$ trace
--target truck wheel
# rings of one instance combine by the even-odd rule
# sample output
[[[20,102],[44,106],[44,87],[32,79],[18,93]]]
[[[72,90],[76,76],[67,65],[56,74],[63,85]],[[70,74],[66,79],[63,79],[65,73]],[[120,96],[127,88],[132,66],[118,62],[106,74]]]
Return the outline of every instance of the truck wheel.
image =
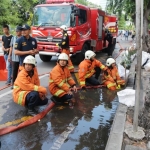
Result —
[[[52,56],[44,55],[39,55],[41,60],[44,62],[49,62],[51,60]]]
[[[90,47],[86,44],[84,44],[82,48],[81,52],[76,54],[76,61],[78,65],[81,61],[83,61],[85,56],[85,53],[89,48]]]

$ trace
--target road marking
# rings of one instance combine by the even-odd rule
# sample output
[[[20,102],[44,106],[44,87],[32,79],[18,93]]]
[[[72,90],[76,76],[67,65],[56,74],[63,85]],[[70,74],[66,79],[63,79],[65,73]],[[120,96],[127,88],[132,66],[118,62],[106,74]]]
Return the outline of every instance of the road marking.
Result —
[[[6,122],[5,124],[1,124],[0,127],[0,129],[6,127],[13,125],[16,125],[21,123],[33,117],[29,116],[25,116],[19,119],[15,120],[14,120],[10,122]]]
[[[49,150],[59,150],[65,141],[68,137],[71,132],[75,129],[76,125],[74,125],[75,121],[78,121],[80,119],[77,117],[75,117],[71,122],[70,124],[63,133],[61,133],[57,140],[56,140],[52,146]]]
[[[0,95],[0,99],[1,98],[13,92],[12,91],[12,90],[9,91],[4,93]],[[49,76],[49,74],[45,74],[45,75],[39,77],[39,79],[41,79],[47,76]]]

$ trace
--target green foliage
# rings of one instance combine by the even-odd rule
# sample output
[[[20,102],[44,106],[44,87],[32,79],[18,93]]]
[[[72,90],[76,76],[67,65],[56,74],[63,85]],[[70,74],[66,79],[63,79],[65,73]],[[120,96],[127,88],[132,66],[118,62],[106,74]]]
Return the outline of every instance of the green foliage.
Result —
[[[121,30],[125,29],[125,19],[123,15],[120,17],[119,16],[118,25],[119,29]]]

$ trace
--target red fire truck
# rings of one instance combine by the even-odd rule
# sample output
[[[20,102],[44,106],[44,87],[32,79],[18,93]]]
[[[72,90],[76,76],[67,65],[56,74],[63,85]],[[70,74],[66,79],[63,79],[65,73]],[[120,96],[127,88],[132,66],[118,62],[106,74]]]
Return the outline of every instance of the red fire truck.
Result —
[[[104,27],[106,27],[111,31],[115,37],[118,31],[117,20],[116,16],[112,16],[108,15],[103,11],[97,8],[92,8],[79,4],[74,3],[74,0],[47,0],[45,4],[37,5],[34,9],[34,13],[32,29],[32,36],[36,38],[38,45],[39,55],[42,61],[46,62],[51,60],[52,56],[58,56],[60,52],[60,48],[55,45],[60,42],[62,38],[60,27],[62,25],[66,25],[68,28],[69,41],[70,47],[70,51],[71,55],[76,56],[76,60],[79,62],[83,60],[85,51],[91,48],[95,52],[99,51],[107,47],[107,43],[104,43]]]

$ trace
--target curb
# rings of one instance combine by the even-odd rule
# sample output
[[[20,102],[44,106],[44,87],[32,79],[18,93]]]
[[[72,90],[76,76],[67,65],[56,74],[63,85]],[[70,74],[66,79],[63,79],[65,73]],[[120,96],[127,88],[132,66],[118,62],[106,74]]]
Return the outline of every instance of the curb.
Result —
[[[126,116],[127,109],[128,107],[126,105],[119,103],[114,119],[111,129],[109,137],[107,143],[105,150],[120,150],[122,149],[123,135],[125,126]],[[135,69],[136,59],[135,58],[131,65],[130,70],[129,76],[127,82],[127,87],[125,88],[131,89],[135,88],[134,87]]]

